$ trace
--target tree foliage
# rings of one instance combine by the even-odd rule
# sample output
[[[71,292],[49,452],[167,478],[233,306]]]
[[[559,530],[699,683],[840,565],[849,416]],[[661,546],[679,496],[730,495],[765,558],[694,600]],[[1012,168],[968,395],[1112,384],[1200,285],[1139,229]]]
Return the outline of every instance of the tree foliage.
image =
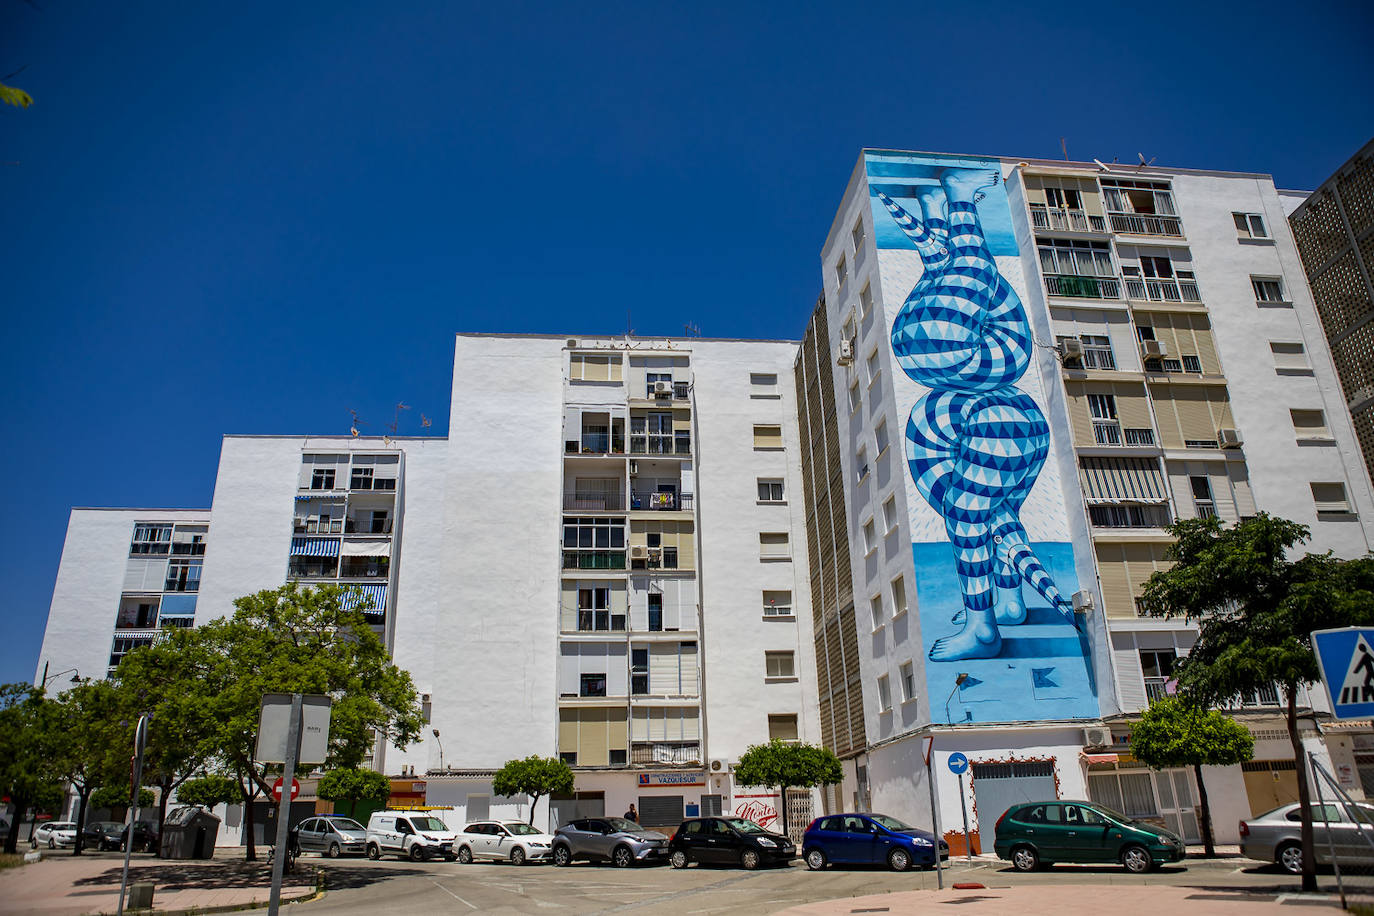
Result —
[[[349,815],[355,814],[358,802],[368,802],[384,805],[389,797],[391,788],[390,781],[384,774],[362,768],[340,768],[326,773],[319,781],[316,792],[319,798],[347,805]]]
[[[221,774],[211,774],[187,779],[177,788],[177,801],[182,804],[197,805],[208,809],[220,804],[230,804],[241,801],[243,797],[243,787],[237,779]]]
[[[125,724],[119,719],[115,685],[107,681],[90,681],[78,685],[60,695],[55,702],[44,706],[45,714],[51,719],[38,731],[38,743],[49,758],[57,774],[78,796],[77,837],[72,855],[81,855],[83,847],[81,833],[84,828],[91,793],[100,786],[128,781],[127,756],[122,752]]]
[[[804,743],[785,742],[775,739],[765,744],[749,746],[734,769],[734,778],[737,785],[778,787],[781,799],[782,832],[787,832],[787,789],[793,787],[807,788],[838,783],[844,778],[839,758],[826,748]]]
[[[1168,616],[1184,616],[1199,623],[1199,636],[1189,655],[1174,666],[1182,696],[1191,703],[1202,707],[1229,706],[1238,696],[1279,684],[1285,689],[1287,725],[1297,767],[1304,859],[1303,888],[1316,890],[1309,790],[1297,726],[1297,689],[1320,678],[1309,635],[1313,630],[1374,624],[1374,557],[1343,561],[1326,554],[1293,556],[1310,535],[1306,526],[1262,513],[1226,528],[1217,518],[1182,520],[1169,528],[1175,539],[1167,554],[1174,567],[1154,573],[1146,583],[1141,601],[1145,611]]]
[[[51,704],[41,691],[26,684],[17,683],[0,685],[0,794],[10,799],[16,810],[3,841],[5,853],[16,854],[20,828],[29,808],[49,808],[60,802],[61,793],[58,775],[43,748],[46,742],[39,740],[43,728],[57,724],[44,707]]]
[[[110,784],[99,787],[92,792],[90,799],[90,804],[93,808],[116,809],[127,809],[130,804],[130,790],[127,784]],[[141,787],[139,794],[139,807],[143,809],[150,808],[155,802],[154,794],[150,789]]]
[[[540,797],[556,793],[571,793],[574,788],[574,774],[568,764],[556,758],[546,758],[533,755],[526,758],[508,761],[493,777],[493,791],[496,795],[509,796],[524,794],[531,798],[530,813],[530,823],[533,824],[535,807]]]
[[[21,89],[2,84],[0,84],[0,100],[6,104],[17,107],[26,108],[30,106],[33,102],[32,98],[28,93]]]

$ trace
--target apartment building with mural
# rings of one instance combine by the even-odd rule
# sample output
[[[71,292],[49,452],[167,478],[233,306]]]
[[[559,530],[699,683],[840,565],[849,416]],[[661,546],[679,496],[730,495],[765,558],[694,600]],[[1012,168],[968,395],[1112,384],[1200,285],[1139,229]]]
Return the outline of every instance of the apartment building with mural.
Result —
[[[1029,787],[1065,797],[1088,797],[1197,837],[1191,774],[1145,770],[1129,754],[1130,720],[1152,697],[1172,691],[1171,663],[1190,648],[1196,631],[1184,621],[1143,617],[1137,601],[1145,579],[1164,564],[1172,520],[1213,514],[1229,522],[1265,510],[1311,526],[1309,549],[1359,557],[1374,543],[1369,484],[1348,454],[1354,435],[1327,348],[1311,338],[1314,313],[1278,194],[1268,176],[866,150],[856,167],[822,251],[825,294],[812,319],[797,369],[798,388],[817,387],[814,411],[803,401],[804,455],[819,455],[806,418],[832,416],[837,443],[805,477],[844,486],[853,586],[826,590],[826,569],[812,556],[814,618],[851,623],[853,653],[834,652],[817,636],[819,684],[856,686],[863,696],[865,752],[846,737],[829,739],[851,761],[841,799],[910,814],[926,805],[921,739],[933,735],[941,825],[958,825],[960,788],[976,834]],[[1295,777],[1274,690],[1238,700],[1237,711],[1258,738],[1255,762],[1208,778],[1215,823],[1224,838],[1239,818],[1275,806]],[[1350,789],[1359,790],[1351,739],[1331,742]],[[955,751],[971,759],[971,779],[956,780],[943,763]],[[1310,744],[1326,753],[1309,716]],[[836,500],[809,496],[812,511]]]

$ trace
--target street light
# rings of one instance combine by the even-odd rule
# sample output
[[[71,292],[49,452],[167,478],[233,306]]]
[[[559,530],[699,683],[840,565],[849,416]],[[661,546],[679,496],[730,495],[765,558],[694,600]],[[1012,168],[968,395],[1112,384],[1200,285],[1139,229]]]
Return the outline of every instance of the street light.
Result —
[[[965,672],[956,674],[955,685],[946,700],[945,705],[947,724],[952,725],[952,720],[950,714],[949,705],[958,689],[965,681],[969,675]]]
[[[42,687],[45,691],[49,683],[64,674],[73,673],[71,680],[72,685],[80,685],[81,679],[77,668],[72,668],[53,674],[49,677],[48,670],[49,663],[45,662],[44,671],[42,681]]]
[[[440,760],[440,769],[441,771],[445,769],[443,761],[443,750],[441,741],[439,740],[440,736],[440,732],[437,728],[433,728],[432,733],[435,738],[439,748]]]

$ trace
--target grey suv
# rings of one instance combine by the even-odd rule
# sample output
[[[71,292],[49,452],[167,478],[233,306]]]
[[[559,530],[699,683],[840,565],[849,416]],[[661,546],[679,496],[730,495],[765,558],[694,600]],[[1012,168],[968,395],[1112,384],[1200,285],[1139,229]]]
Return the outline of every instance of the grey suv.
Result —
[[[555,866],[566,866],[576,859],[609,861],[618,867],[626,867],[637,861],[657,861],[666,853],[667,837],[660,833],[644,829],[634,822],[621,817],[604,817],[574,820],[556,830],[552,853]]]

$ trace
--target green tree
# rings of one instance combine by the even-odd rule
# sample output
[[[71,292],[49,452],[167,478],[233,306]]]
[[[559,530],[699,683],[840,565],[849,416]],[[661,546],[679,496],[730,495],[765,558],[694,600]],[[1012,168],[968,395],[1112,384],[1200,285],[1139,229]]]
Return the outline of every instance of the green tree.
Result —
[[[289,584],[236,599],[234,616],[216,620],[190,631],[205,654],[205,691],[207,717],[215,726],[201,748],[239,778],[244,788],[247,859],[255,859],[252,803],[259,793],[270,794],[269,768],[254,758],[262,696],[269,693],[323,694],[332,697],[328,767],[358,767],[379,738],[402,748],[416,740],[424,726],[418,695],[409,674],[392,663],[384,645],[366,622],[362,607],[344,610],[342,602],[347,590],[336,586],[305,587]]]
[[[130,791],[128,785],[107,785],[96,789],[91,795],[90,804],[92,808],[117,809],[128,809],[130,802]],[[144,809],[151,807],[155,802],[154,794],[151,789],[141,786],[139,794],[139,808]]]
[[[24,90],[2,84],[0,84],[0,100],[9,105],[24,108],[29,107],[33,101],[32,97]]]
[[[531,799],[529,823],[533,825],[535,808],[540,797],[557,793],[564,794],[571,793],[574,788],[574,774],[568,764],[556,758],[533,755],[525,758],[507,761],[493,778],[493,793],[501,796],[528,795]]]
[[[72,855],[80,855],[83,849],[82,832],[91,795],[98,786],[127,780],[127,759],[118,753],[122,725],[118,720],[116,689],[109,681],[89,681],[62,693],[55,702],[43,706],[48,722],[40,732],[40,747],[49,755],[57,774],[77,794],[78,808],[76,820],[77,836]]]
[[[27,684],[17,683],[0,685],[0,795],[10,798],[15,812],[3,841],[4,853],[16,854],[20,828],[30,807],[47,810],[60,805],[62,796],[58,777],[50,759],[43,749],[48,742],[41,731],[56,721],[45,714],[45,705],[52,704],[41,691]]]
[[[318,797],[335,803],[346,803],[348,807],[347,814],[356,817],[357,804],[364,801],[384,806],[390,794],[390,780],[383,774],[370,770],[358,768],[342,768],[328,772],[320,779],[316,790]]]
[[[735,785],[778,787],[781,798],[780,816],[782,823],[781,833],[787,833],[787,789],[792,787],[809,788],[841,782],[843,778],[842,768],[839,760],[834,753],[825,748],[805,743],[792,743],[775,739],[765,744],[749,746],[734,769]]]
[[[1173,568],[1154,573],[1145,585],[1141,603],[1146,611],[1170,616],[1183,615],[1199,624],[1199,636],[1189,655],[1176,664],[1175,671],[1183,698],[1203,708],[1225,707],[1246,693],[1281,685],[1285,693],[1287,729],[1297,769],[1303,855],[1302,889],[1316,890],[1314,847],[1306,759],[1297,730],[1297,688],[1316,682],[1320,675],[1309,637],[1313,630],[1374,624],[1374,557],[1342,562],[1328,554],[1293,556],[1310,535],[1306,526],[1263,513],[1227,528],[1216,518],[1179,521],[1169,529],[1176,539],[1167,552]]]
[[[1131,748],[1134,756],[1155,769],[1189,767],[1193,769],[1198,787],[1205,855],[1211,857],[1216,854],[1208,797],[1201,766],[1232,766],[1252,759],[1254,738],[1244,726],[1214,710],[1203,709],[1174,697],[1165,697],[1150,704],[1132,729]]]
[[[177,790],[177,801],[182,804],[196,805],[209,809],[221,804],[231,804],[242,800],[244,793],[242,784],[234,778],[221,774],[209,774],[204,776],[186,779]]]

